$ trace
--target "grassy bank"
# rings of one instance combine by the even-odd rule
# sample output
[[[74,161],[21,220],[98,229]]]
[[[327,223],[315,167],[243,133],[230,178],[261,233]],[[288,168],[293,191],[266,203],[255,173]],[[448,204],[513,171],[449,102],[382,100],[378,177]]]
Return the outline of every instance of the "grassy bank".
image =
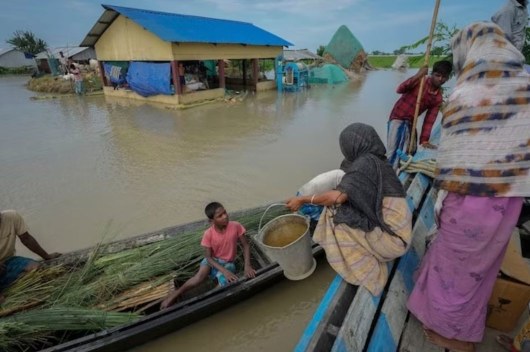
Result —
[[[71,80],[66,80],[61,77],[63,76],[56,76],[47,75],[40,77],[31,79],[27,85],[28,89],[38,92],[50,93],[69,94],[74,93],[74,82]],[[102,90],[102,86],[100,78],[94,73],[86,73],[84,76],[84,86],[85,92],[89,93]]]
[[[368,58],[368,62],[372,67],[379,68],[390,68],[394,62],[397,56],[395,55],[369,55]],[[419,68],[423,64],[424,60],[423,56],[420,55],[416,56],[409,56],[409,62],[410,68]],[[431,68],[435,61],[438,61],[444,58],[437,56],[431,56],[429,65]]]
[[[23,67],[11,68],[0,66],[0,75],[26,75],[31,74],[34,70],[34,68],[30,66]]]

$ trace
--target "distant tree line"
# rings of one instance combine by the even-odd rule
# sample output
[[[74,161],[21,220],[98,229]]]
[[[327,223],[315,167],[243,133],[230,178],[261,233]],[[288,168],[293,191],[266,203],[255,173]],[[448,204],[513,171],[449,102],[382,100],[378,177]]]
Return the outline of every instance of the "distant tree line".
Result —
[[[451,42],[452,37],[460,30],[455,26],[449,26],[442,22],[438,22],[435,29],[431,51],[431,55],[436,56],[441,56],[452,61]],[[415,59],[421,60],[425,53],[410,53],[410,50],[416,49],[421,46],[426,44],[428,40],[428,36],[427,36],[420,39],[416,42],[412,44],[404,46],[389,53],[377,50],[372,51],[372,55],[398,55],[404,53],[414,55],[421,55],[420,57]],[[526,27],[526,41],[522,51],[522,52],[525,57],[526,64],[530,64],[530,27]]]

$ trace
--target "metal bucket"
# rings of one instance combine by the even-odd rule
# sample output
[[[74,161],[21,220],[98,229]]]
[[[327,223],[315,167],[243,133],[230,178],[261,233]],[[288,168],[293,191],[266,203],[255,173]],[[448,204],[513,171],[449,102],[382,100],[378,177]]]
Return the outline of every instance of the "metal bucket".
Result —
[[[261,229],[261,220],[256,240],[270,258],[278,263],[283,270],[285,277],[291,280],[301,280],[306,278],[312,274],[316,267],[316,261],[313,256],[311,240],[309,228],[309,219],[303,216],[296,214],[287,214],[275,218],[270,221]],[[279,204],[273,204],[265,211],[264,215],[270,207]]]

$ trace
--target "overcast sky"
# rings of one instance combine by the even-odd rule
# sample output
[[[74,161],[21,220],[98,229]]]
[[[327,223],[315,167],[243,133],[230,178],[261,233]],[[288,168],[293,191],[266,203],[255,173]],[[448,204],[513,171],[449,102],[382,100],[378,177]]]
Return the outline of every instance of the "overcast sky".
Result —
[[[250,22],[285,39],[294,44],[294,48],[307,48],[313,51],[320,45],[326,45],[339,26],[344,24],[356,35],[368,53],[374,50],[391,51],[427,35],[433,12],[435,0],[215,0],[109,0],[108,4],[169,12]],[[49,46],[75,46],[79,44],[102,13],[103,9],[98,1],[90,0],[4,0],[0,14],[0,49],[8,46],[5,42],[16,29],[30,30],[47,42]],[[461,27],[476,20],[489,20],[492,14],[503,5],[506,0],[442,0],[438,18],[447,24]]]

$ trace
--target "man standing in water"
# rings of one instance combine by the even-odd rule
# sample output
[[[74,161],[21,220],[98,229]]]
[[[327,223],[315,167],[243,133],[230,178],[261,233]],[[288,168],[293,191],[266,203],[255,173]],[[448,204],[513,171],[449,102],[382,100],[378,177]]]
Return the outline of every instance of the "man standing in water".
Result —
[[[62,254],[56,253],[48,254],[40,245],[33,236],[29,234],[28,229],[21,215],[13,210],[5,210],[0,212],[0,303],[5,299],[1,292],[5,289],[19,277],[25,273],[39,268],[39,263],[29,258],[15,256],[15,249],[16,237],[18,237],[25,246],[34,253],[47,260],[59,257]]]
[[[508,0],[504,6],[492,16],[492,21],[498,25],[505,33],[513,45],[521,52],[524,46],[526,38],[526,29],[528,21],[527,0]]]

